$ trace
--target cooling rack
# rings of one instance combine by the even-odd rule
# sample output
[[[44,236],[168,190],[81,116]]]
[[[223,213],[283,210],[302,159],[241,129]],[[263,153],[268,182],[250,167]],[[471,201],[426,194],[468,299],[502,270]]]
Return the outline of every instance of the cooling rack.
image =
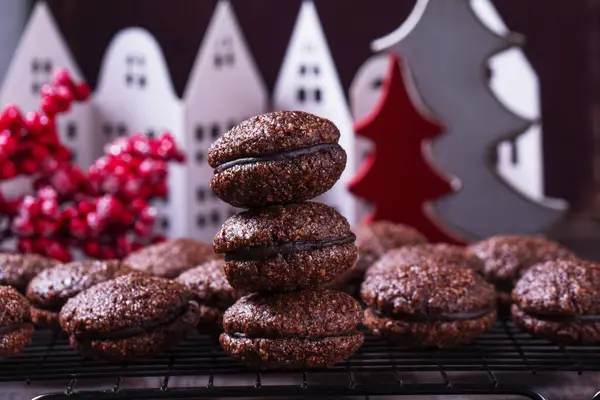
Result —
[[[561,371],[580,375],[593,371],[600,371],[600,347],[560,346],[522,332],[508,320],[497,321],[493,328],[471,344],[452,349],[430,350],[409,349],[391,345],[378,338],[367,334],[362,348],[347,362],[325,369],[305,371],[251,371],[224,353],[215,337],[196,335],[175,348],[171,352],[143,362],[118,365],[84,358],[70,347],[66,339],[57,337],[46,331],[37,332],[32,343],[23,353],[0,363],[0,382],[25,382],[31,389],[42,383],[64,383],[60,390],[40,395],[35,399],[187,399],[215,397],[274,398],[333,396],[353,396],[450,394],[517,395],[532,399],[545,399],[544,395],[527,385],[530,378],[541,373]],[[501,378],[506,372],[519,379],[506,381]],[[133,389],[125,382],[135,382]]]

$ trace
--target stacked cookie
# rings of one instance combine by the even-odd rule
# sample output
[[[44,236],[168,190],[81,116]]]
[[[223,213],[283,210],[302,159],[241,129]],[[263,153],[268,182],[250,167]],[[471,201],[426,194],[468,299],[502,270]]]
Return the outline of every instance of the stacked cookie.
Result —
[[[253,293],[239,299],[223,316],[224,333],[220,337],[221,344],[229,354],[259,368],[303,368],[320,367],[343,361],[356,351],[363,341],[363,334],[357,331],[362,312],[359,304],[347,294],[320,288],[352,267],[357,257],[355,238],[346,219],[332,207],[307,201],[327,191],[339,178],[345,166],[346,154],[338,144],[340,133],[332,122],[307,113],[286,111],[265,114],[246,120],[225,134],[209,148],[208,161],[215,171],[210,185],[219,198],[234,206],[250,209],[228,219],[214,238],[215,252],[225,254],[225,271],[228,281],[235,290]]]

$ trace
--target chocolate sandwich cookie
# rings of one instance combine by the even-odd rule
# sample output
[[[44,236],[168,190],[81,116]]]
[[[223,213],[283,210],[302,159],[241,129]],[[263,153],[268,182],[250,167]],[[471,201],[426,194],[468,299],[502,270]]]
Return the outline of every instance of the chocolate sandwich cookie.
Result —
[[[192,239],[182,238],[175,238],[164,242],[148,246],[132,253],[124,259],[124,262],[134,269],[156,276],[170,278],[174,278],[178,276],[183,272],[209,260],[221,258],[219,255],[215,254],[212,248],[209,244],[202,243]]]
[[[405,246],[397,249],[390,250],[368,269],[366,275],[376,274],[399,265],[409,264],[430,263],[440,265],[456,265],[460,267],[471,269],[478,272],[483,271],[483,261],[465,247],[443,243],[425,243],[423,244]]]
[[[26,295],[31,304],[31,320],[37,327],[46,327],[59,330],[58,313],[67,300],[82,291],[94,285],[131,272],[133,271],[119,260],[102,261],[83,260],[58,265],[44,270],[31,280],[26,291]]]
[[[484,264],[481,272],[488,281],[493,283],[498,291],[499,304],[503,311],[507,311],[510,304],[510,294],[515,283],[523,273],[533,266],[546,261],[561,260],[573,260],[577,257],[568,250],[552,240],[538,236],[503,235],[505,236],[496,236],[470,245],[468,249],[482,260]]]
[[[189,290],[200,308],[200,320],[198,326],[199,331],[209,333],[222,331],[222,319],[224,311],[234,303],[237,297],[236,292],[230,285],[227,280],[224,270],[223,261],[219,260],[211,260],[181,274],[176,280],[188,287]]]
[[[177,282],[163,278],[134,273],[116,278],[96,285],[80,293],[66,302],[59,315],[59,323],[70,338],[71,345],[85,354],[93,357],[117,361],[147,358],[167,350],[180,341],[190,332],[194,330],[199,320],[199,308],[197,303],[191,300],[191,296],[186,287]]]
[[[399,265],[376,274],[370,274],[365,280],[361,288],[362,299],[368,307],[365,311],[365,325],[374,334],[403,345],[422,347],[448,347],[470,342],[492,326],[497,318],[494,287],[488,283],[475,271],[454,265],[440,265],[425,262],[421,263]]]
[[[300,202],[314,198],[330,189],[340,177],[346,165],[346,153],[338,143],[340,133],[337,127],[330,121],[305,112],[295,111],[281,111],[268,113],[251,118],[236,126],[211,145],[208,154],[208,162],[214,170],[214,175],[211,180],[211,187],[219,198],[235,207],[250,208],[259,207],[267,205]]]
[[[513,319],[517,325],[537,336],[543,337],[560,343],[571,344],[600,344],[600,264],[583,261],[549,261],[530,268],[516,284],[512,294],[513,303],[512,308]]]
[[[224,332],[220,337],[221,345],[227,353],[253,367],[268,369],[283,369],[316,368],[334,364],[345,360],[355,352],[363,342],[363,334],[356,329],[362,318],[362,311],[359,303],[347,294],[323,289],[316,289],[284,294],[252,294],[241,298],[225,312],[223,322]]]
[[[356,260],[357,252],[354,243],[355,238],[346,219],[333,208],[319,203],[305,203],[274,206],[246,211],[232,217],[225,222],[214,238],[214,248],[216,252],[225,254],[225,272],[229,282],[235,289],[250,292],[276,292],[289,291],[322,285],[350,268]]]
[[[24,293],[28,283],[34,277],[43,270],[59,263],[58,261],[40,256],[36,254],[2,253],[0,253],[0,285],[7,285],[16,288],[19,292]]]
[[[28,322],[30,308],[29,303],[15,288],[7,286],[0,286],[0,308],[2,311],[0,314],[0,359],[6,358],[21,352],[31,340],[34,332],[34,328],[32,324]]]
[[[415,229],[409,226],[388,221],[376,221],[369,224],[361,224],[354,229],[356,236],[356,244],[359,254],[357,263],[353,271],[354,278],[362,279],[364,272],[389,250],[409,245],[413,245],[427,242],[426,237]]]

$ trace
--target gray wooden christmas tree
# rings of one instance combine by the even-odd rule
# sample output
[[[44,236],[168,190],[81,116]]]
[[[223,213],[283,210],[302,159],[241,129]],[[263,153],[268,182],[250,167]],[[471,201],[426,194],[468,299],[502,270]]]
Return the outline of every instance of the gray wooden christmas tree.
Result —
[[[518,44],[517,35],[500,36],[487,29],[472,10],[470,0],[418,0],[412,13],[403,25],[387,36],[373,42],[374,51],[390,51],[403,57],[410,69],[417,89],[425,104],[447,128],[432,144],[433,158],[440,169],[460,180],[460,188],[456,193],[436,201],[433,206],[442,223],[470,238],[479,238],[501,233],[529,234],[543,232],[559,219],[566,207],[562,202],[537,202],[522,195],[504,182],[495,169],[494,156],[498,142],[523,133],[531,123],[508,110],[494,95],[487,83],[486,72],[487,61],[494,54]]]

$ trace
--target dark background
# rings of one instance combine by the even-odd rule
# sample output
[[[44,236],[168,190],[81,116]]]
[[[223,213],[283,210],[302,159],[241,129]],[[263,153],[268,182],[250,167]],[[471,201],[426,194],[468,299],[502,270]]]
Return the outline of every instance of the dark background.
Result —
[[[524,52],[538,74],[541,88],[545,185],[547,196],[567,199],[571,204],[570,215],[549,234],[587,257],[600,258],[600,0],[492,0],[508,27],[525,36]],[[76,60],[89,83],[95,86],[102,57],[112,37],[121,29],[131,26],[145,27],[156,37],[162,48],[177,92],[181,97],[200,45],[216,4],[216,0],[46,0]],[[371,54],[369,42],[396,29],[409,14],[416,0],[314,0],[345,91],[360,66]],[[250,48],[267,85],[272,91],[293,27],[301,0],[231,0]],[[26,16],[26,7],[35,0],[0,0],[0,76],[5,68]]]
[[[541,82],[546,182],[546,191],[549,196],[567,198],[576,210],[594,208],[594,175],[593,94],[598,85],[594,80],[594,65],[592,61],[595,29],[599,22],[595,1],[529,0],[494,0],[495,5],[510,28],[526,36],[524,51],[538,74]],[[178,95],[182,93],[194,60],[216,3],[216,0],[114,0],[92,1],[70,0],[47,0],[70,47],[85,76],[91,84],[95,85],[102,56],[110,40],[117,31],[128,26],[141,26],[153,33],[162,46]],[[371,40],[389,33],[403,22],[414,5],[414,0],[316,0],[316,5],[344,87],[346,91],[359,66],[371,55],[369,44]],[[301,0],[232,0],[233,5],[254,56],[267,85],[272,90],[296,17]]]

